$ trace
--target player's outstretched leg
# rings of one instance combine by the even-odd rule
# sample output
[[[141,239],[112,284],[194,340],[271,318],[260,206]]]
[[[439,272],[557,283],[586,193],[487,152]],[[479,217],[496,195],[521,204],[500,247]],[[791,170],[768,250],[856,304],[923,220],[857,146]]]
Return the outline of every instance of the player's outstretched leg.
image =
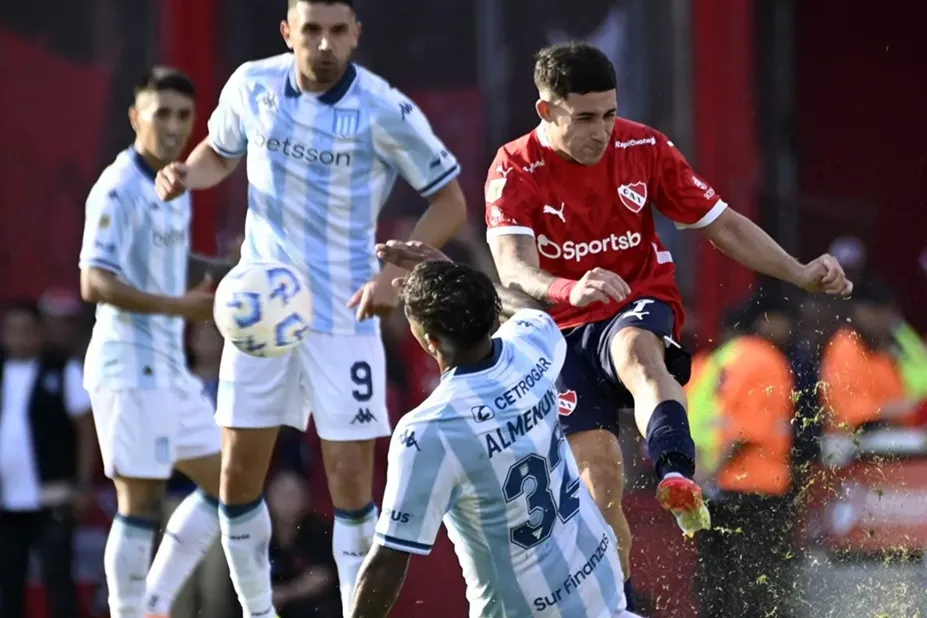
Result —
[[[192,493],[175,509],[167,523],[162,539],[147,577],[145,605],[149,618],[167,618],[173,604],[183,585],[203,559],[220,532],[218,492],[221,456],[217,453],[205,457],[179,462],[174,466],[196,483],[199,488]]]
[[[374,448],[374,440],[337,442],[322,439],[322,451],[330,493],[335,509],[335,516],[332,548],[337,567],[342,605],[344,616],[348,616],[355,582],[361,566],[372,545],[378,514],[377,509],[372,500],[372,483]]]
[[[653,333],[639,328],[624,328],[615,335],[611,343],[611,357],[620,380],[631,393],[635,403],[635,418],[639,429],[646,438],[648,453],[654,463],[660,481],[657,496],[662,506],[674,514],[682,530],[689,536],[700,530],[710,528],[710,516],[703,500],[701,490],[692,479],[695,471],[695,446],[690,434],[684,389],[666,368],[664,342]]]
[[[631,530],[622,507],[622,500],[625,483],[623,457],[620,445],[615,434],[605,429],[591,429],[573,433],[568,436],[568,442],[579,467],[580,476],[607,522],[612,528],[618,538],[620,562],[625,579],[624,588],[629,610],[635,608],[635,598],[631,584],[630,556],[632,539]]]
[[[262,495],[265,479],[271,460],[279,428],[239,429],[223,427],[222,468],[221,472],[219,517],[222,543],[229,565],[232,582],[244,612],[244,618],[275,618],[276,612],[272,603],[271,575],[268,551],[272,533],[271,519]]]
[[[104,568],[109,596],[110,618],[142,618],[145,593],[145,580],[149,567],[165,484],[163,480],[117,478],[113,481],[116,487],[118,512],[113,521],[104,551]]]

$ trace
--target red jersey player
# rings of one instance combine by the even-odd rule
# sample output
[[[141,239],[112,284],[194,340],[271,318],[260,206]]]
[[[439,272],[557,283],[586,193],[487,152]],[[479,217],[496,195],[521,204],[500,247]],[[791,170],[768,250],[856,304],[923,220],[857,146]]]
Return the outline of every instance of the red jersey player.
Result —
[[[682,227],[700,230],[724,253],[754,270],[788,281],[810,291],[847,295],[853,289],[836,260],[826,254],[804,266],[791,257],[757,226],[730,208],[690,166],[668,138],[650,127],[616,118],[616,76],[607,56],[585,44],[552,45],[538,53],[534,77],[540,95],[536,107],[542,123],[536,130],[499,148],[485,185],[488,239],[502,283],[545,302],[570,343],[567,360],[560,378],[562,423],[590,491],[622,542],[623,564],[626,570],[631,536],[620,507],[623,486],[621,452],[615,434],[618,409],[634,404],[635,417],[661,481],[657,494],[662,505],[675,514],[682,530],[690,534],[711,525],[699,488],[691,479],[694,472],[694,448],[689,431],[682,385],[689,379],[690,356],[676,343],[684,318],[672,257],[654,231],[654,207]]]

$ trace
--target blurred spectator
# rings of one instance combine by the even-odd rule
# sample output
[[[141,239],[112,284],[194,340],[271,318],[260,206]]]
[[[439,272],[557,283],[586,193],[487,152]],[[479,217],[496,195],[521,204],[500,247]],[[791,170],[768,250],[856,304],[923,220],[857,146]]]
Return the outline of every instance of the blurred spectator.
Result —
[[[96,464],[97,449],[88,395],[82,385],[82,372],[79,364],[56,351],[49,351],[38,307],[29,303],[16,303],[8,307],[2,318],[2,355],[0,359],[0,380],[2,384],[2,406],[0,410],[0,615],[4,618],[26,618],[24,600],[31,549],[37,550],[52,616],[56,618],[77,618],[77,600],[71,571],[74,552],[73,543],[75,525],[93,504],[91,483]]]
[[[688,388],[693,436],[698,447],[700,479],[711,499],[713,529],[699,535],[700,570],[699,575],[700,615],[709,618],[734,616],[763,618],[789,616],[792,576],[790,539],[793,516],[790,508],[793,380],[785,348],[790,339],[791,320],[786,303],[760,293],[745,308],[726,317],[726,341],[716,351],[702,360],[697,374]]]
[[[331,553],[332,531],[329,525],[312,513],[308,487],[297,473],[285,469],[279,471],[271,478],[266,491],[266,499],[273,523],[273,533],[270,549],[270,558],[272,567],[273,601],[280,618],[303,618],[307,616],[322,618],[340,618],[342,614],[340,596],[338,591],[335,564]]]
[[[227,562],[220,542],[217,538],[197,568],[178,594],[171,612],[172,618],[196,618],[200,616],[215,616],[230,617],[242,614],[234,595]],[[212,322],[193,324],[190,342],[191,371],[203,382],[204,392],[215,406],[218,385],[219,365],[224,341]],[[195,484],[180,472],[175,472],[167,486],[167,495],[164,502],[163,521],[167,522],[173,512],[195,488]]]
[[[46,334],[48,346],[59,351],[67,357],[83,357],[88,339],[88,332],[85,328],[81,318],[85,308],[84,304],[76,292],[66,287],[54,287],[48,289],[41,297],[39,301],[39,308]]]
[[[834,256],[844,269],[848,277],[852,282],[860,279],[867,267],[868,255],[866,247],[862,240],[854,236],[842,236],[833,240],[827,251]]]
[[[851,431],[881,424],[911,424],[924,396],[906,385],[899,361],[899,348],[896,336],[901,320],[896,310],[891,292],[879,282],[870,280],[858,282],[851,301],[850,324],[838,330],[827,345],[822,360],[821,377],[825,384],[824,399],[828,414],[828,423],[831,430]]]

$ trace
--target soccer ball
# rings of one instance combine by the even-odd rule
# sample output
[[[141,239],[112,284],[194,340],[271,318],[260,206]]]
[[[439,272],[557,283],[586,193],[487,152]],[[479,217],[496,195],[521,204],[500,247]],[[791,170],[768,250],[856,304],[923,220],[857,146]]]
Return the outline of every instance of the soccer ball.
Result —
[[[308,333],[312,318],[312,301],[308,285],[300,274],[293,267],[272,261],[236,265],[222,280],[216,290],[214,306],[214,318],[218,329],[224,338],[246,354],[261,357],[273,357],[282,355],[299,345]]]

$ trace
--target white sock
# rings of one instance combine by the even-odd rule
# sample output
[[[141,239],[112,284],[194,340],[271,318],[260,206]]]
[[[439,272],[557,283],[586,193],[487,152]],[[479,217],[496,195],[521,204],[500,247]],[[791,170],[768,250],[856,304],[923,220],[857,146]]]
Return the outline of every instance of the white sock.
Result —
[[[220,505],[219,515],[222,544],[228,561],[232,582],[244,612],[244,618],[273,618],[277,615],[272,603],[272,593],[270,567],[268,552],[272,531],[270,515],[262,498],[252,503],[241,505]]]
[[[349,615],[355,582],[363,562],[372,545],[378,514],[376,506],[372,503],[366,507],[357,511],[345,511],[336,509],[333,533],[333,554],[336,562],[344,617]]]
[[[148,575],[146,585],[147,589],[145,605],[147,611],[157,614],[168,614],[181,588],[204,557],[219,534],[218,500],[196,490],[180,503],[169,519],[163,537]]]
[[[145,519],[117,514],[113,521],[107,541],[104,554],[104,566],[109,597],[110,618],[142,618],[145,592],[145,580],[151,560],[151,556],[155,533],[156,523]]]

